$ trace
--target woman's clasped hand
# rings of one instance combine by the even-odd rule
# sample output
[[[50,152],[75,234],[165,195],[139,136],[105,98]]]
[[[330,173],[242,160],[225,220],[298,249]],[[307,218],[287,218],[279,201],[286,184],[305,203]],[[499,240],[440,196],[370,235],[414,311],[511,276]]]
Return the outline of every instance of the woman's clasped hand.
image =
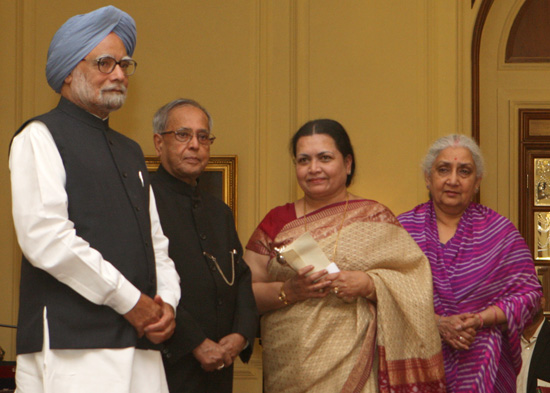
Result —
[[[474,341],[476,334],[476,330],[474,326],[479,325],[477,314],[466,313],[464,314],[439,317],[437,324],[441,338],[455,349],[460,350],[467,350]]]

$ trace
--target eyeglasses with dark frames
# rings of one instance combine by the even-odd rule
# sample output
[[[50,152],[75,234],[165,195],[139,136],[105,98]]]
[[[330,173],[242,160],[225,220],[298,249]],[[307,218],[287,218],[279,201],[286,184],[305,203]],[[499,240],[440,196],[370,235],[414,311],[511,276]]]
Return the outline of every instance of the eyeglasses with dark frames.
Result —
[[[205,131],[200,131],[195,134],[187,129],[180,129],[173,131],[165,131],[158,133],[161,135],[171,134],[173,133],[177,141],[181,142],[186,144],[190,142],[195,135],[200,144],[205,145],[211,145],[217,137]]]
[[[127,58],[118,61],[114,58],[110,56],[103,56],[97,59],[92,60],[97,66],[99,71],[105,74],[109,74],[113,72],[117,64],[126,76],[130,76],[134,74],[136,70],[137,66],[137,62],[135,60]]]

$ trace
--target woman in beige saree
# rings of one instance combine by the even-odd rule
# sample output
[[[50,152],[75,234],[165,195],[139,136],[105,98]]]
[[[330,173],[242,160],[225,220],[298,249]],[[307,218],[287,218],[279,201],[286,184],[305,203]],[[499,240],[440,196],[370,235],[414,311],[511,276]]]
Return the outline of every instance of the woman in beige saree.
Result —
[[[331,120],[316,120],[307,123],[296,133],[291,142],[298,182],[304,193],[303,199],[273,209],[262,221],[248,242],[245,258],[252,271],[253,288],[259,310],[262,314],[261,327],[264,369],[264,388],[267,393],[344,392],[445,392],[444,375],[440,343],[434,317],[430,267],[426,257],[388,209],[375,201],[363,199],[348,192],[355,168],[353,150],[346,131],[338,122]],[[340,271],[330,274],[325,270],[312,273],[313,265],[296,270],[277,261],[276,249],[290,244],[305,232],[309,232],[331,262],[335,262]]]

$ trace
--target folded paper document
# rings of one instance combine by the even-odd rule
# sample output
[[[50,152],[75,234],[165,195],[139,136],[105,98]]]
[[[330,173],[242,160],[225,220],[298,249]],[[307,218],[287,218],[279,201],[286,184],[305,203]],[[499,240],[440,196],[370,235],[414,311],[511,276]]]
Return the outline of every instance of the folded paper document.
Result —
[[[338,267],[334,262],[330,262],[318,244],[313,238],[309,232],[305,232],[292,243],[277,250],[278,254],[278,258],[280,262],[285,262],[297,271],[306,266],[313,265],[314,267],[313,271],[309,272],[308,275],[325,269],[330,273],[335,273],[340,271]]]

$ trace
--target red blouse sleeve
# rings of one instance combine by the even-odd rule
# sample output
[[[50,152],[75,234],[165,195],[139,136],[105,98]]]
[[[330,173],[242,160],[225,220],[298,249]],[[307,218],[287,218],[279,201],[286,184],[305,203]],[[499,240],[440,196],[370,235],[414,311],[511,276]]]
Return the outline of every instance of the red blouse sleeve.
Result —
[[[276,207],[269,212],[260,223],[247,243],[246,248],[262,255],[269,255],[272,251],[272,245],[273,241],[277,235],[286,224],[296,219],[296,216],[294,203],[290,203]]]

